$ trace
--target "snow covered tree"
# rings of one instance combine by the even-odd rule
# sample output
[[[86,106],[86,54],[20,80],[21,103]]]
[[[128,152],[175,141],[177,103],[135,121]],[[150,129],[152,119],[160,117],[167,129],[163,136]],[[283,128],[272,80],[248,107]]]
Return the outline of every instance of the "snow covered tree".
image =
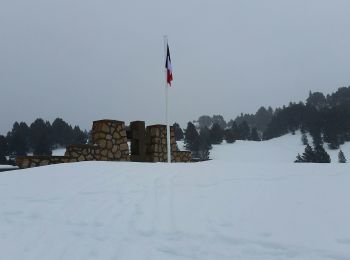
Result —
[[[347,161],[344,154],[342,150],[340,150],[338,154],[338,162],[341,163],[346,163]]]

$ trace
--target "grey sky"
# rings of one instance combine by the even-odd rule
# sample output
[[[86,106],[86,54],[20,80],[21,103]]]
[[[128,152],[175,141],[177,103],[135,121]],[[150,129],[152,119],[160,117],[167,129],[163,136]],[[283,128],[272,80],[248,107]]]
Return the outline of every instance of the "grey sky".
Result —
[[[350,15],[350,1],[346,0],[226,0],[137,1],[97,0],[0,0],[0,133],[5,134],[15,120],[29,123],[39,116],[50,121],[59,116],[71,123],[89,129],[93,120],[107,118],[129,121],[140,119],[152,123],[164,122],[164,79],[163,34],[168,34],[174,73],[173,87],[170,91],[170,121],[179,121],[185,128],[185,123],[203,114],[221,114],[227,119],[234,118],[241,112],[254,112],[262,105],[280,106],[291,101],[304,100],[310,89],[314,91],[332,92],[338,87],[350,85]]]

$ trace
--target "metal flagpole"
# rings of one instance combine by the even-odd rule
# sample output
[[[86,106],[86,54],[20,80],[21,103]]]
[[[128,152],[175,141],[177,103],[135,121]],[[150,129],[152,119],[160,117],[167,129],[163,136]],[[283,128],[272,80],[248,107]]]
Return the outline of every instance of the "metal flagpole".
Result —
[[[167,137],[167,162],[170,163],[171,163],[171,153],[170,136],[170,128],[168,118],[168,99],[169,101],[168,93],[169,85],[168,87],[167,76],[167,69],[164,65],[165,71],[165,99],[166,103],[165,114],[166,127]],[[167,58],[167,52],[168,40],[166,34],[164,37],[164,44],[165,62]]]

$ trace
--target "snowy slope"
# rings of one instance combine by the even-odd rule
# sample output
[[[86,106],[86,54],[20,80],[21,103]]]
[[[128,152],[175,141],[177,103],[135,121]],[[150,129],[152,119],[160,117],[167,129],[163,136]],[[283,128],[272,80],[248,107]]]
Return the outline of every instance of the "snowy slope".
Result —
[[[264,259],[268,260],[289,259],[321,260],[326,259],[350,259],[350,168],[350,164],[295,164],[290,162],[303,147],[287,142],[297,136],[287,136],[265,142],[244,142],[214,147],[212,153],[214,160],[202,163],[185,164],[94,162],[55,165],[0,174],[0,259],[36,260],[41,259],[137,259]],[[279,162],[275,163],[275,155],[278,154]]]
[[[218,160],[223,160],[233,162],[250,162],[273,163],[289,163],[294,161],[298,153],[303,154],[305,147],[301,141],[301,135],[299,131],[295,135],[289,134],[281,137],[266,141],[259,142],[249,141],[237,141],[233,144],[228,144],[224,143],[220,145],[214,145],[211,154],[211,158]],[[331,163],[338,163],[338,154],[339,150],[329,150],[325,143],[324,147],[331,158]],[[350,158],[350,143],[346,143],[340,147],[346,156]],[[309,141],[312,145],[312,139],[309,135]]]

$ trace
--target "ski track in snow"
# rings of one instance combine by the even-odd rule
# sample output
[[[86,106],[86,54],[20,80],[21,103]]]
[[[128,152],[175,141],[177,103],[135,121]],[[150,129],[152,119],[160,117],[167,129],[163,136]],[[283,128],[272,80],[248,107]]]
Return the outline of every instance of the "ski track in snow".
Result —
[[[202,163],[185,164],[89,162],[55,165],[0,174],[0,259],[12,260],[63,259],[213,259],[263,259],[350,260],[350,204],[348,200],[350,193],[350,173],[348,164],[295,164],[285,161],[298,150],[302,151],[303,147],[294,145],[297,136],[287,136],[280,139],[259,143],[252,142],[214,147],[213,156],[215,160]],[[278,164],[269,160],[271,154],[277,155]],[[241,158],[250,154],[250,162]],[[265,152],[263,162],[259,152]],[[347,153],[347,145],[343,150]]]

